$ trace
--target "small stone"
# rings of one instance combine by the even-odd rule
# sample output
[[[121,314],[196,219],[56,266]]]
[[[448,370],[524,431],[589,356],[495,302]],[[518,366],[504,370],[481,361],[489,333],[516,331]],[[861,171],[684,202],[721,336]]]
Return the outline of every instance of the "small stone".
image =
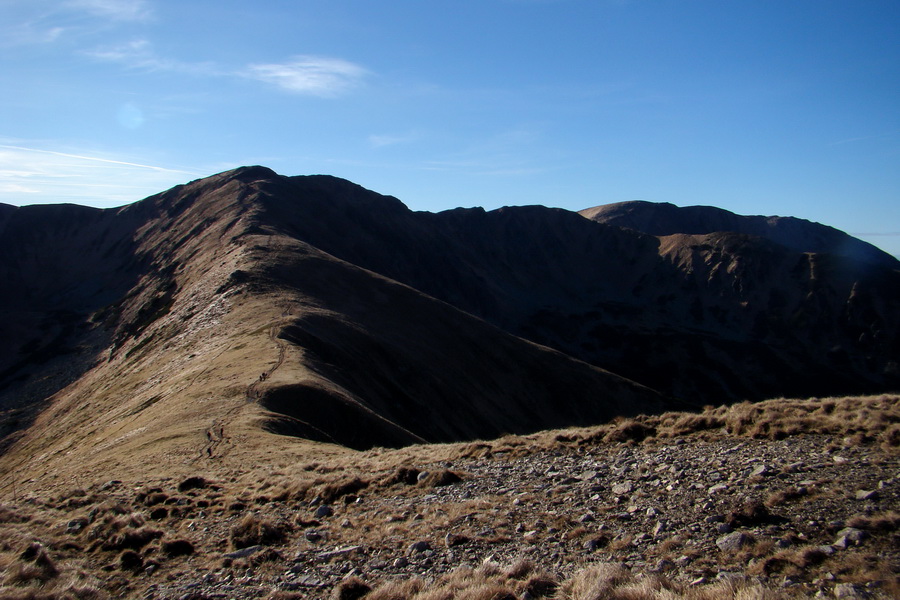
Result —
[[[652,531],[652,536],[657,537],[662,533],[666,532],[669,528],[667,524],[662,521],[658,521],[655,525]]]
[[[361,548],[361,546],[356,545],[354,546],[346,546],[330,551],[321,553],[317,555],[317,559],[325,561],[330,560],[334,558],[346,556]]]
[[[716,541],[717,547],[722,551],[735,551],[749,544],[753,540],[750,536],[743,532],[735,532],[719,537]]]
[[[593,552],[597,550],[605,545],[605,540],[601,538],[593,538],[583,543],[583,548],[589,552]]]
[[[260,545],[255,545],[240,549],[230,553],[226,553],[224,556],[231,559],[245,558],[257,553],[263,550],[264,546]]]
[[[471,540],[466,536],[452,533],[447,533],[445,536],[445,543],[448,547],[452,547],[464,544]]]
[[[717,484],[708,488],[708,494],[713,495],[723,491],[727,489],[727,484]]]
[[[409,565],[409,561],[404,557],[399,557],[393,561],[393,566],[396,568],[403,568]]]
[[[333,516],[334,512],[331,506],[324,504],[319,506],[316,510],[314,514],[316,518],[321,518]]]
[[[75,519],[70,520],[67,524],[67,533],[73,534],[79,532],[86,527],[89,523],[88,518],[80,517]]]
[[[422,540],[424,541],[418,541],[411,544],[408,549],[408,553],[423,553],[431,548],[430,542]]]
[[[657,564],[651,571],[658,572],[662,572],[670,570],[675,568],[675,563],[666,559],[661,559]]]
[[[852,583],[843,583],[835,585],[833,593],[835,598],[841,598],[856,599],[861,597],[862,590]]]
[[[766,465],[762,464],[753,469],[750,474],[751,477],[762,476],[770,475],[772,472],[770,468]]]
[[[319,541],[323,538],[322,534],[318,531],[313,529],[314,530],[308,530],[305,534],[305,538],[310,542],[314,543]]]
[[[840,547],[841,549],[845,549],[850,545],[858,545],[867,537],[867,533],[865,531],[855,528],[847,527],[837,532],[837,539],[834,545]]]
[[[580,523],[586,523],[595,521],[595,517],[591,514],[587,513],[583,515],[578,519],[579,524]]]
[[[855,499],[862,501],[875,500],[878,496],[877,490],[858,490],[855,495]]]
[[[726,534],[732,532],[732,526],[725,522],[717,524],[716,529],[718,533],[722,534]]]
[[[631,493],[634,488],[633,484],[627,481],[625,482],[619,483],[612,486],[611,490],[614,494],[619,496]]]

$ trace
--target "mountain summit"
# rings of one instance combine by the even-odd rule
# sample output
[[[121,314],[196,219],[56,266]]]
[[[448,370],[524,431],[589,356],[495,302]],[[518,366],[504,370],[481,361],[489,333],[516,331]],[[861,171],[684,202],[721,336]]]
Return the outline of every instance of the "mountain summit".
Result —
[[[435,214],[411,211],[398,200],[331,176],[283,177],[264,167],[245,167],[183,185],[123,208],[103,210],[74,206],[0,207],[0,348],[0,403],[3,443],[2,474],[28,466],[48,472],[67,463],[95,470],[123,468],[124,457],[145,468],[166,460],[239,460],[255,446],[288,451],[295,437],[361,448],[474,439],[605,421],[618,416],[768,397],[879,392],[900,388],[900,263],[842,232],[796,219],[746,218],[716,209],[689,211],[668,206],[626,203],[577,213],[538,206],[452,210]]]

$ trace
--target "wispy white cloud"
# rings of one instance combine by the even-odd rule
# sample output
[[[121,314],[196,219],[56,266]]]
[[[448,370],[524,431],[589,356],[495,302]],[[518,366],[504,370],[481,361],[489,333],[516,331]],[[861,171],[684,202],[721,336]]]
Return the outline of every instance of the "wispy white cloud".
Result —
[[[339,58],[314,56],[300,56],[283,63],[253,64],[241,69],[225,69],[211,62],[186,62],[164,57],[158,54],[149,40],[136,39],[124,44],[96,48],[84,53],[95,60],[116,63],[135,70],[178,72],[214,77],[249,78],[269,84],[286,92],[324,97],[336,96],[358,85],[369,72],[361,66]]]
[[[375,148],[379,148],[398,145],[407,144],[417,141],[420,136],[418,133],[414,132],[398,135],[386,134],[373,134],[368,137],[369,145]]]
[[[15,46],[37,45],[53,43],[59,39],[66,30],[64,27],[56,26],[46,26],[36,22],[26,22],[5,28],[0,36],[0,46],[10,47]]]
[[[117,21],[143,21],[149,19],[152,15],[152,10],[148,0],[69,0],[65,5],[71,8],[85,11],[96,16]]]
[[[84,52],[84,54],[96,60],[117,63],[131,69],[154,71],[171,71],[212,76],[222,74],[214,64],[209,62],[185,62],[163,57],[156,53],[151,42],[145,39],[136,39],[129,42],[114,46],[106,46]]]
[[[304,55],[295,57],[288,62],[280,63],[250,65],[244,72],[245,76],[270,84],[289,92],[307,95],[324,96],[335,96],[358,85],[368,73],[366,69],[354,63],[338,58]]]
[[[77,151],[68,152],[11,144],[0,144],[0,202],[15,204],[54,203],[68,202],[96,206],[115,206],[135,201],[202,175],[189,170],[173,168]]]

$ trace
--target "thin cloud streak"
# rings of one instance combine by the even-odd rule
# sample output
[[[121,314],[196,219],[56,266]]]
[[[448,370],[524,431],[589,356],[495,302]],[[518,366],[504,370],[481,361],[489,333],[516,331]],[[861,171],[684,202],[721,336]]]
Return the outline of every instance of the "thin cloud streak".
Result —
[[[368,136],[369,145],[375,148],[381,148],[385,147],[412,143],[418,140],[420,136],[416,132],[402,135],[376,134]]]
[[[19,25],[7,28],[0,37],[0,47],[10,47],[49,44],[56,42],[63,34],[66,30],[62,27],[55,27],[43,28],[33,23],[24,23]]]
[[[85,52],[86,55],[97,60],[122,64],[130,69],[154,71],[181,72],[197,75],[218,76],[226,74],[219,71],[213,63],[205,62],[191,63],[160,57],[153,49],[151,42],[144,39],[138,39],[122,45],[97,49]]]
[[[149,19],[152,15],[152,10],[147,0],[71,0],[65,4],[74,9],[83,10],[99,17],[106,18],[116,21],[143,21]]]
[[[84,153],[54,151],[12,144],[0,144],[0,201],[18,205],[68,202],[96,206],[117,206],[129,203],[200,176],[200,173],[139,162],[94,156]]]
[[[122,45],[95,49],[84,53],[96,60],[121,64],[130,69],[153,71],[178,72],[211,77],[247,78],[262,82],[291,93],[324,97],[334,97],[357,86],[369,72],[359,65],[339,58],[316,56],[298,56],[284,63],[252,64],[239,71],[222,69],[209,62],[191,63],[161,57],[154,50],[151,42],[145,39],[137,39]]]
[[[81,160],[136,167],[158,171],[194,175],[192,172],[130,162],[102,158],[98,157],[66,153],[54,151],[38,149],[9,145],[0,145],[1,148],[53,155],[62,157],[73,158]]]
[[[355,87],[369,73],[363,67],[342,59],[318,56],[302,55],[284,63],[262,64],[250,65],[243,74],[247,77],[270,84],[289,92],[307,95],[324,96],[333,96]]]

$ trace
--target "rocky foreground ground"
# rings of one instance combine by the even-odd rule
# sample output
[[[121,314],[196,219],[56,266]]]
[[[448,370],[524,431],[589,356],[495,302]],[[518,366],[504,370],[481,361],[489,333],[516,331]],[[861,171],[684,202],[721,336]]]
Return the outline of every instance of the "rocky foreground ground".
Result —
[[[717,409],[701,414],[641,418],[602,427],[411,451],[373,451],[347,464],[304,464],[297,471],[253,481],[253,472],[216,476],[214,469],[180,481],[106,482],[51,497],[8,497],[0,510],[1,598],[134,597],[149,599],[356,598],[629,598],[900,598],[900,469],[898,397],[793,403],[795,410]]]

